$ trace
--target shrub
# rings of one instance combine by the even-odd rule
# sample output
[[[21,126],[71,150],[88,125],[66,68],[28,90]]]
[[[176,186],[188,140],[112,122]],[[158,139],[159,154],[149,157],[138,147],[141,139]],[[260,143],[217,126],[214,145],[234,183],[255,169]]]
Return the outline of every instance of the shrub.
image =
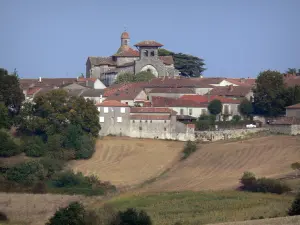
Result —
[[[112,224],[115,225],[152,225],[152,222],[150,216],[148,216],[146,212],[142,210],[140,212],[133,208],[129,208],[123,212],[121,211],[119,211],[115,220]]]
[[[44,155],[45,153],[45,145],[41,138],[37,136],[33,136],[31,137],[27,137],[23,142],[23,149],[26,155],[32,157],[40,157]]]
[[[295,199],[292,204],[291,208],[289,209],[288,214],[290,216],[300,215],[300,193],[298,193]]]
[[[63,169],[64,165],[64,161],[50,158],[44,158],[40,160],[40,162],[43,166],[46,175],[45,176],[49,178],[53,176],[52,175],[59,171]]]
[[[86,211],[85,222],[86,225],[113,225],[114,221],[116,221],[117,212],[111,207],[108,205],[104,205],[104,206],[96,211],[94,211],[90,210]]]
[[[197,150],[197,147],[195,142],[189,141],[187,142],[186,142],[183,150],[183,154],[182,159],[186,159],[187,157]]]
[[[21,152],[20,147],[20,146],[16,144],[15,140],[7,133],[3,131],[0,130],[0,138],[1,142],[0,147],[0,157],[8,157],[16,155],[20,153]]]
[[[30,161],[28,162],[22,163],[18,165],[7,170],[6,175],[7,180],[16,182],[17,183],[27,185],[32,185],[39,181],[43,180],[45,177],[45,172],[42,164],[41,164],[37,161]]]
[[[87,159],[91,157],[95,151],[95,143],[94,139],[90,136],[86,135],[82,135],[80,139],[80,148],[78,149],[76,149],[75,155],[76,159]]]
[[[271,193],[281,194],[284,193],[291,191],[291,188],[286,184],[280,181],[272,179],[266,178],[262,178],[256,179],[254,174],[250,172],[245,172],[241,180],[242,187],[240,188],[243,190],[254,192]]]
[[[52,180],[52,184],[56,187],[60,188],[63,187],[72,187],[85,183],[85,178],[82,173],[78,173],[76,174],[72,171],[65,171],[67,172],[62,172],[57,174]]]
[[[48,138],[47,142],[46,147],[48,151],[52,151],[55,152],[61,150],[63,145],[63,138],[62,136],[58,134],[53,134],[55,135],[48,136]]]
[[[83,134],[83,131],[80,126],[78,126],[70,124],[67,128],[65,134],[63,142],[64,147],[68,149],[74,149],[79,150],[81,147],[81,138]]]
[[[209,103],[208,108],[209,112],[214,115],[217,115],[222,112],[222,104],[220,100],[216,99],[213,100]]]
[[[61,208],[56,212],[52,218],[50,218],[49,222],[46,223],[46,225],[59,225],[66,224],[75,225],[85,225],[85,210],[82,204],[78,202],[74,202],[70,204],[65,208]]]
[[[232,122],[234,123],[238,123],[241,119],[241,116],[237,115],[234,115],[232,118]]]
[[[8,219],[7,215],[3,212],[0,211],[0,221],[8,221]]]

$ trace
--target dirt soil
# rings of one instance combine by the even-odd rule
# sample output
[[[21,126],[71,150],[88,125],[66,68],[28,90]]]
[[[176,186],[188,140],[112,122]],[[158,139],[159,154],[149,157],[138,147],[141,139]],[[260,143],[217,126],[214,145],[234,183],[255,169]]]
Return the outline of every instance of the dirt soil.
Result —
[[[226,143],[222,142],[199,145],[199,149],[192,155],[184,161],[177,164],[164,176],[160,177],[160,179],[144,188],[142,191],[157,191],[206,190],[230,189],[238,186],[240,178],[244,171],[250,171],[254,173],[259,177],[263,176],[272,177],[277,177],[292,171],[290,164],[300,159],[300,137],[285,136],[277,135],[250,139],[246,140]]]
[[[226,223],[210,224],[211,225],[299,225],[300,223],[300,216],[295,216],[291,217],[284,217],[268,219],[256,220],[247,221],[231,222]]]
[[[147,180],[157,176],[168,168],[172,166],[174,162],[177,162],[183,147],[184,143],[182,142],[145,139],[136,139],[121,137],[105,137],[104,139],[97,142],[96,151],[91,159],[87,160],[79,160],[71,162],[70,166],[73,170],[82,172],[86,175],[96,174],[102,181],[109,181],[113,184],[119,187],[122,186],[133,186],[142,183]]]

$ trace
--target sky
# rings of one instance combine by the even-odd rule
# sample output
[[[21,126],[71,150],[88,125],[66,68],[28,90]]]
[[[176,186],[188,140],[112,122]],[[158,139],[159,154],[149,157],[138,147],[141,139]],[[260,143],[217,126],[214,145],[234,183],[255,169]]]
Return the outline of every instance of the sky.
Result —
[[[289,68],[300,68],[300,12],[300,0],[163,0],[104,0],[0,0],[0,66],[12,73],[16,67],[20,78],[55,77],[76,77],[85,72],[85,64],[88,56],[108,56],[114,54],[120,46],[120,36],[125,26],[130,35],[132,46],[139,41],[148,40],[155,40],[163,44],[166,49],[176,52],[191,54],[204,59],[207,70],[203,73],[204,77],[256,77],[261,71],[269,69],[276,70],[283,72]]]

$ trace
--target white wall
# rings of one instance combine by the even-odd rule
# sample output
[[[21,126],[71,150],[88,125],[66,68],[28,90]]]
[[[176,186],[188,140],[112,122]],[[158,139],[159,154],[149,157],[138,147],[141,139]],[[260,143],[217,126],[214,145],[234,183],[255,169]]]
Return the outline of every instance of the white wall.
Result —
[[[94,83],[94,89],[105,89],[106,87],[98,78]]]

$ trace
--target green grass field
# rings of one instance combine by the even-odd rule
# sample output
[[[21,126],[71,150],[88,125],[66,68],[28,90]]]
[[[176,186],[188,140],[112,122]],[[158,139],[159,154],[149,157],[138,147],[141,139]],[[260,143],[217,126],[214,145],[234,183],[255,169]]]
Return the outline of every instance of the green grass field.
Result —
[[[252,193],[233,191],[224,191],[220,192],[190,192],[168,193],[126,196],[118,197],[111,200],[108,203],[115,207],[116,209],[123,210],[129,207],[132,207],[145,210],[151,217],[153,219],[154,225],[173,225],[177,222],[186,225],[196,225],[212,223],[249,220],[254,217],[256,218],[261,217],[267,218],[272,217],[285,216],[288,208],[289,208],[294,197],[268,194]]]

